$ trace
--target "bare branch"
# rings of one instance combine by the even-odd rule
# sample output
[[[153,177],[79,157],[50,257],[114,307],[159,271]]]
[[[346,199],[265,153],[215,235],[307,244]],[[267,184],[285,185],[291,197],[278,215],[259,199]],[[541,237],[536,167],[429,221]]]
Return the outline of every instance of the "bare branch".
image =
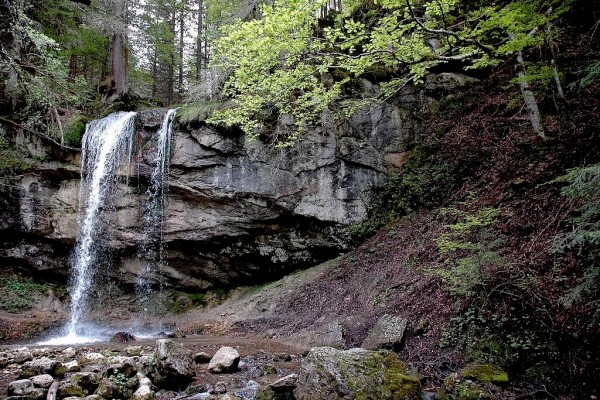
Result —
[[[419,26],[423,30],[429,33],[440,35],[449,36],[454,38],[462,43],[466,43],[475,45],[486,53],[491,54],[495,53],[493,47],[489,46],[483,44],[477,40],[472,38],[464,38],[452,31],[444,29],[431,29],[426,27],[417,17],[410,3],[410,0],[406,0],[407,7],[412,18]]]

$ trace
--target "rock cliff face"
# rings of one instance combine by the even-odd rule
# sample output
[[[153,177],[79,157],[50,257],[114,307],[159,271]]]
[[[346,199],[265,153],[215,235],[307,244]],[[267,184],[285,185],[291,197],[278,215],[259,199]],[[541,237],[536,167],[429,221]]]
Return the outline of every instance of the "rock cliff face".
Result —
[[[407,155],[406,144],[419,138],[423,111],[430,107],[432,100],[423,94],[406,92],[394,102],[365,108],[349,121],[338,122],[324,114],[321,127],[307,133],[293,149],[279,149],[260,141],[248,141],[240,132],[220,130],[197,121],[187,126],[176,126],[172,148],[170,187],[165,216],[166,262],[150,280],[192,291],[260,282],[276,278],[294,269],[308,266],[334,257],[348,248],[347,226],[364,219],[375,188],[381,185],[391,173],[400,170]],[[5,244],[0,252],[5,264],[57,276],[66,276],[69,269],[69,256],[76,238],[79,182],[79,154],[49,154],[51,148],[17,133],[15,140],[19,147],[37,160],[35,169],[21,177],[11,194],[2,196],[0,234]],[[108,273],[122,283],[133,283],[143,268],[138,253],[142,203],[153,163],[152,151],[165,110],[151,110],[138,113],[135,156],[130,166],[122,168],[123,182],[118,186],[116,203],[105,211],[111,214],[98,238],[98,244],[112,250],[110,259],[98,262],[110,265]],[[289,121],[282,119],[275,129],[281,131],[288,129]],[[60,156],[63,162],[43,162],[39,160]]]

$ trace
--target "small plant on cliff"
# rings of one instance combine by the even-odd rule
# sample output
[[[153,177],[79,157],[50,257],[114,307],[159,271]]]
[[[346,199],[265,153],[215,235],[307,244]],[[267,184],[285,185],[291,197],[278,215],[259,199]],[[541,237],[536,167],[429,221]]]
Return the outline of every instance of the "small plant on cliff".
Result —
[[[354,225],[351,229],[351,234],[359,240],[373,235],[381,227],[401,217],[408,216],[413,212],[422,208],[432,208],[443,203],[458,181],[458,175],[453,173],[454,166],[439,154],[439,143],[436,138],[429,138],[426,142],[420,143],[414,148],[404,166],[401,174],[392,174],[377,194],[370,207],[368,219],[362,223]]]
[[[5,278],[0,278],[0,287],[3,291],[3,295],[0,301],[0,309],[2,309],[9,312],[16,313],[31,309],[34,304],[34,296],[45,293],[50,289],[50,286],[34,282],[31,278],[23,278],[16,276]]]
[[[14,178],[17,174],[20,171],[28,168],[28,166],[11,146],[5,136],[0,132],[0,192],[10,187],[13,182]]]

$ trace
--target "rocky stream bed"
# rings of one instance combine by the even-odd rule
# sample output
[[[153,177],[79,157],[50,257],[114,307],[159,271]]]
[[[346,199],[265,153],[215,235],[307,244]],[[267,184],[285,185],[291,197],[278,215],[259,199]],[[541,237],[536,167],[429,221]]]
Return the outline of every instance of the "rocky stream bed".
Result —
[[[330,347],[314,347],[310,349],[279,341],[257,338],[231,338],[194,335],[183,337],[152,340],[138,340],[121,332],[111,342],[69,347],[63,346],[16,345],[5,346],[0,354],[0,397],[15,400],[31,400],[84,399],[88,400],[119,399],[149,400],[154,399],[216,399],[298,400],[321,399],[454,399],[453,393],[465,392],[474,399],[502,399],[515,397],[501,388],[508,383],[508,376],[502,371],[490,365],[473,366],[449,375],[441,387],[435,388],[413,368],[402,362],[395,352],[383,349],[371,350],[360,348],[341,350]],[[369,341],[374,348],[391,345],[380,340],[372,335]]]

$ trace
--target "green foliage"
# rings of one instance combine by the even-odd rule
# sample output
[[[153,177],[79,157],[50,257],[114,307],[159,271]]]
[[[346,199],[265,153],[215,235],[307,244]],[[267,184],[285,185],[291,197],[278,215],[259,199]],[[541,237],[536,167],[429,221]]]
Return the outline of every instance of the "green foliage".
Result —
[[[494,365],[490,364],[476,364],[463,369],[460,373],[461,376],[467,379],[474,380],[481,382],[501,383],[508,383],[509,379],[506,372]]]
[[[23,161],[10,145],[8,141],[4,135],[0,131],[0,176],[4,176],[12,174],[21,169],[26,168],[26,165]]]
[[[527,63],[525,66],[525,75],[526,75],[528,84],[532,85],[538,92],[545,93],[550,92],[555,86],[555,71],[551,66],[538,63]],[[509,82],[514,85],[519,85],[519,78],[517,76]],[[521,99],[519,99],[519,104],[520,106]]]
[[[225,103],[216,100],[210,101],[205,100],[200,102],[186,104],[177,110],[176,119],[179,125],[184,126],[204,121],[216,110],[220,110],[226,107]]]
[[[4,135],[2,130],[0,128],[0,192],[2,192],[10,189],[14,183],[19,172],[26,170],[31,166],[24,161],[22,157],[12,148],[8,140]]]
[[[44,294],[52,288],[45,284],[41,284],[34,281],[30,277],[25,278],[18,276],[8,277],[0,278],[0,287],[3,292],[2,300],[0,302],[0,309],[13,313],[19,313],[31,309],[33,306],[36,295]]]
[[[204,307],[207,305],[206,294],[204,293],[189,293],[188,296],[193,306],[198,307]]]
[[[476,294],[478,288],[485,286],[488,270],[492,267],[501,267],[507,263],[497,252],[504,242],[502,238],[489,230],[494,221],[499,214],[499,209],[483,208],[472,214],[461,211],[455,208],[441,209],[441,214],[458,220],[459,221],[445,226],[447,232],[443,234],[435,240],[441,254],[448,257],[444,266],[435,268],[432,272],[439,277],[451,293],[462,296],[471,296]]]
[[[338,14],[326,21],[319,20],[318,11],[327,1],[278,0],[272,5],[261,8],[262,17],[258,20],[240,21],[223,29],[223,36],[216,44],[215,64],[224,71],[233,71],[225,86],[225,94],[231,97],[234,107],[215,113],[209,121],[227,126],[238,125],[253,139],[260,135],[261,115],[288,114],[293,117],[297,130],[281,140],[280,145],[290,145],[309,127],[318,123],[324,108],[335,109],[337,115],[348,115],[355,111],[357,102],[347,98],[348,84],[360,77],[383,70],[387,80],[380,84],[380,99],[391,97],[407,84],[419,84],[431,68],[445,62],[460,61],[470,63],[470,68],[481,68],[494,65],[515,52],[542,45],[557,34],[551,23],[569,8],[571,0],[550,5],[541,0],[505,1],[486,6],[466,5],[457,0],[437,0],[416,2],[380,1],[376,2],[352,1]],[[427,39],[437,39],[440,44],[434,48],[429,46]]]
[[[543,363],[553,364],[559,355],[556,345],[550,337],[542,333],[534,326],[534,322],[537,318],[522,310],[515,309],[484,311],[481,307],[471,306],[450,321],[450,326],[442,332],[440,347],[458,347],[465,351],[468,361],[481,364],[491,363],[521,371],[525,371]]]
[[[72,15],[72,2],[64,0],[56,0],[49,3],[23,5],[15,1],[7,9],[5,29],[0,29],[0,35],[9,40],[0,41],[0,75],[8,81],[1,94],[9,105],[3,107],[2,113],[12,113],[11,117],[28,128],[41,132],[47,132],[51,136],[58,137],[56,114],[58,109],[71,109],[84,106],[90,99],[90,88],[82,75],[70,75],[69,58],[74,54],[67,49],[66,40],[75,40],[76,34],[71,30],[77,28],[68,20]]]
[[[437,154],[438,143],[432,138],[430,141],[418,144],[413,150],[403,167],[402,173],[391,175],[371,203],[368,219],[364,222],[351,226],[351,232],[352,236],[359,239],[371,236],[381,227],[401,217],[410,215],[413,211],[423,208],[432,208],[440,205],[454,188],[457,182],[458,176],[453,173],[453,166]]]
[[[64,128],[64,141],[65,145],[73,147],[80,147],[82,138],[85,132],[87,120],[80,112],[76,112],[67,122]]]
[[[555,181],[567,184],[562,189],[562,194],[573,202],[577,212],[569,220],[570,226],[567,232],[556,235],[551,247],[551,252],[558,254],[573,251],[577,253],[585,267],[584,273],[580,283],[573,288],[564,300],[566,305],[570,307],[573,303],[584,301],[595,307],[596,318],[600,316],[600,164],[590,165],[591,166],[573,169]]]

